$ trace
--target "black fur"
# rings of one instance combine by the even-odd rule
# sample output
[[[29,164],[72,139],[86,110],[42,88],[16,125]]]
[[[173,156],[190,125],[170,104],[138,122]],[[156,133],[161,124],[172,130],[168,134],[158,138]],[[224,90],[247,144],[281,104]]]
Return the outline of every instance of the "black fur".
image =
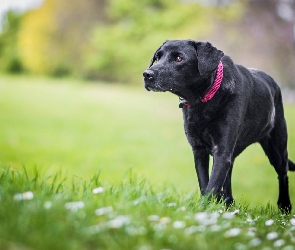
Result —
[[[192,107],[182,106],[185,133],[192,148],[201,192],[203,195],[212,194],[220,199],[224,199],[227,205],[232,204],[233,200],[231,186],[231,176],[234,159],[249,145],[256,142],[260,143],[278,175],[279,183],[279,192],[278,205],[281,210],[289,213],[291,209],[288,187],[288,179],[287,175],[288,169],[294,171],[295,167],[294,163],[288,160],[287,145],[287,131],[280,88],[272,78],[264,72],[254,69],[248,69],[240,65],[235,65],[230,58],[207,42],[197,42],[190,40],[171,40],[164,43],[156,52],[149,67],[143,74],[146,89],[156,91],[169,91],[186,100]],[[210,101],[203,103],[199,101],[210,88],[215,78],[216,69],[221,59],[224,66],[224,74],[220,89]],[[209,155],[213,156],[214,162],[212,172],[209,178]]]

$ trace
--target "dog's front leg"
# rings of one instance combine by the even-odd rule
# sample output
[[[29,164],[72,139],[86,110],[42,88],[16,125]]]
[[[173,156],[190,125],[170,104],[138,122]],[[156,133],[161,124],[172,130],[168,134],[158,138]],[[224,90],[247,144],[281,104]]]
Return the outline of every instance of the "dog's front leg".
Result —
[[[221,199],[222,197],[222,189],[225,183],[228,174],[232,166],[233,161],[231,155],[232,154],[226,153],[221,154],[216,152],[213,156],[213,167],[211,175],[206,190],[206,194],[216,195],[216,198]],[[229,185],[229,183],[226,184]]]
[[[229,171],[228,172],[223,188],[223,197],[225,202],[228,206],[233,204],[234,202],[234,200],[232,194],[231,182],[232,168],[234,166],[231,166]]]
[[[193,148],[194,159],[196,172],[197,172],[198,180],[201,193],[203,195],[205,194],[206,190],[209,180],[209,154],[202,148]]]

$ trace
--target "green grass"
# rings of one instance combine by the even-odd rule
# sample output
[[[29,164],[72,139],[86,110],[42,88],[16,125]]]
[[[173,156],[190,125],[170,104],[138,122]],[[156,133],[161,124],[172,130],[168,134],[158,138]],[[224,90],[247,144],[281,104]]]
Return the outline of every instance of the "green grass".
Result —
[[[87,84],[80,81],[67,79],[62,80],[25,77],[2,77],[0,79],[0,216],[0,249],[132,249],[139,250],[162,249],[279,249],[290,250],[294,249],[295,238],[294,213],[288,216],[280,214],[275,206],[278,186],[275,173],[258,145],[251,146],[236,160],[233,177],[233,185],[236,204],[227,211],[222,204],[200,202],[197,179],[193,165],[192,153],[183,133],[182,117],[176,97],[168,94],[146,92],[143,88],[129,87],[121,85]],[[295,106],[286,106],[286,114],[289,130],[289,157],[295,159]],[[291,198],[295,203],[295,175],[290,173],[290,184]],[[93,190],[103,186],[103,192],[94,195]]]
[[[91,176],[88,180],[77,178],[66,185],[62,174],[47,175],[37,171],[33,174],[28,174],[25,170],[17,171],[3,167],[0,171],[0,198],[0,249],[113,249],[134,249],[138,250],[161,249],[265,249],[294,249],[295,237],[295,217],[279,214],[276,208],[269,206],[250,209],[247,205],[238,204],[226,210],[222,204],[218,204],[199,201],[199,196],[194,192],[184,193],[170,187],[163,188],[155,187],[145,180],[138,178],[130,171],[123,181],[115,185],[105,185],[100,193],[94,194],[93,190],[102,186],[100,174]],[[27,199],[21,199],[24,192],[31,192],[32,196],[26,195]]]
[[[69,181],[76,176],[87,178],[101,170],[101,182],[116,184],[120,182],[125,174],[130,169],[139,176],[146,178],[153,184],[165,186],[173,184],[178,191],[189,192],[198,190],[197,176],[194,169],[192,152],[183,132],[182,116],[176,96],[166,93],[151,93],[144,90],[140,82],[137,87],[130,87],[122,85],[92,84],[76,80],[67,79],[59,80],[55,79],[24,77],[12,77],[0,76],[0,160],[3,166],[9,166],[15,169],[20,169],[25,165],[29,173],[35,168],[47,174],[54,173],[60,169],[67,175]],[[275,206],[279,189],[275,172],[264,155],[259,145],[255,144],[249,148],[236,160],[233,173],[233,189],[236,200],[260,206],[269,203]],[[291,159],[295,159],[295,106],[286,106],[286,114],[289,130],[289,154]],[[290,181],[291,199],[295,202],[295,173],[289,173]]]

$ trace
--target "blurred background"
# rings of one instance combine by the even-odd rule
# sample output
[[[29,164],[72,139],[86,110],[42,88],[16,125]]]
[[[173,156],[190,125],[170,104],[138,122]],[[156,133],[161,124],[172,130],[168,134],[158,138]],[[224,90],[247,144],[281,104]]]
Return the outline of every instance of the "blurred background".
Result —
[[[140,76],[154,50],[166,39],[181,38],[186,38],[211,41],[214,45],[229,55],[238,63],[251,67],[262,69],[272,74],[277,81],[290,88],[295,88],[295,19],[294,8],[295,4],[293,0],[172,0],[145,0],[141,1],[121,0],[65,0],[61,1],[55,0],[5,0],[0,3],[1,13],[0,61],[1,72],[16,73],[25,72],[50,76],[75,76],[87,79],[96,79],[114,82],[123,82],[129,84],[142,82]]]
[[[101,169],[103,180],[113,182],[120,181],[130,169],[156,183],[174,185],[185,191],[197,190],[198,186],[193,164],[193,157],[183,132],[181,115],[177,98],[168,94],[146,93],[142,86],[142,73],[148,65],[154,51],[167,39],[190,39],[208,41],[231,57],[237,63],[249,67],[261,69],[273,76],[283,89],[289,133],[289,144],[290,158],[295,159],[295,109],[293,105],[295,84],[295,0],[144,0],[140,1],[122,0],[0,0],[0,137],[0,161],[2,166],[36,168],[46,171],[62,169],[72,176],[88,176]],[[254,144],[238,160],[234,172],[234,190],[239,198],[259,204],[269,201],[275,203],[277,192],[276,176],[259,146]],[[295,177],[290,172],[292,195],[294,200]],[[265,197],[265,190],[271,194]],[[270,177],[261,179],[261,175]]]

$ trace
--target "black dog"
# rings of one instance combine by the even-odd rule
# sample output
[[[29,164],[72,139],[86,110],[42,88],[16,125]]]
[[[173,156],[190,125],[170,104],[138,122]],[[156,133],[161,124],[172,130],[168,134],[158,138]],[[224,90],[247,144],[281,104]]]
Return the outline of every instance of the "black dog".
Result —
[[[163,92],[168,91],[178,95],[183,114],[185,133],[193,151],[196,170],[202,195],[210,194],[224,200],[228,206],[233,203],[231,184],[231,176],[234,159],[248,146],[253,143],[259,142],[277,172],[279,181],[279,191],[278,206],[283,211],[289,213],[292,207],[289,196],[287,170],[295,171],[295,164],[288,159],[287,146],[287,131],[280,88],[272,78],[264,72],[254,69],[248,69],[240,65],[234,64],[232,60],[222,52],[207,42],[198,42],[190,40],[171,40],[165,42],[155,53],[149,68],[143,73],[145,86],[147,90],[159,91]],[[214,162],[212,172],[209,179],[209,154],[213,156]]]

